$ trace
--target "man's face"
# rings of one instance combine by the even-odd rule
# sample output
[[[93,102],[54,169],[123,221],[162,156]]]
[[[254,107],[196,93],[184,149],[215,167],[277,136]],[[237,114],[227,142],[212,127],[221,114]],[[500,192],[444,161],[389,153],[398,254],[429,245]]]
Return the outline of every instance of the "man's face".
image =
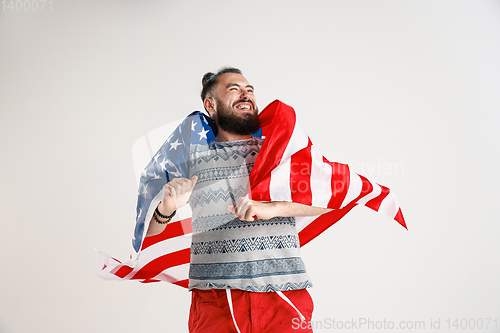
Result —
[[[247,135],[256,131],[260,128],[258,116],[258,109],[256,105],[256,100],[254,94],[254,89],[242,75],[234,73],[227,73],[218,78],[216,90],[216,117],[217,125],[223,130],[233,134]]]

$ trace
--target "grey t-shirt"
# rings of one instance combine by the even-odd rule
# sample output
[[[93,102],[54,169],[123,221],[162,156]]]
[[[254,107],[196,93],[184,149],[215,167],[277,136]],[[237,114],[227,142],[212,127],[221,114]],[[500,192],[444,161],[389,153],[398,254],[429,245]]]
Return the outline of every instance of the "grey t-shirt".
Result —
[[[300,256],[300,247],[294,217],[278,217],[268,220],[241,221],[225,208],[249,192],[249,176],[264,139],[252,138],[250,139],[225,142],[212,142],[207,145],[195,145],[191,147],[189,166],[189,178],[197,174],[198,180],[190,199],[190,205],[193,213],[192,220],[193,235],[191,249],[191,261],[189,277],[189,289],[239,289],[256,292],[268,292],[282,290],[302,289],[312,286],[306,273],[305,266]]]

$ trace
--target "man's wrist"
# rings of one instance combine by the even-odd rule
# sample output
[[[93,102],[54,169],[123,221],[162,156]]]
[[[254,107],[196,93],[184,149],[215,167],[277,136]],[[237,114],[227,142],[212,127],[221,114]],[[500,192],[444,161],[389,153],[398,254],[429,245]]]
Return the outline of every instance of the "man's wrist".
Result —
[[[162,224],[166,224],[170,222],[176,213],[176,210],[175,210],[170,214],[166,215],[162,213],[159,209],[160,205],[159,204],[156,208],[154,214],[153,212],[153,216],[157,223]]]
[[[175,204],[169,204],[168,202],[162,201],[161,201],[156,208],[161,215],[169,216],[169,215],[173,214],[176,210]]]

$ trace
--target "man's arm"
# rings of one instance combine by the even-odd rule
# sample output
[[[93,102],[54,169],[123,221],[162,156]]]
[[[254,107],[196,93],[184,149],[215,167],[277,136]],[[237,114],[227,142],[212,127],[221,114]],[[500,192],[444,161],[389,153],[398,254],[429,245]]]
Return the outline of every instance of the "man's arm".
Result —
[[[162,200],[158,206],[158,210],[162,215],[169,216],[173,214],[178,209],[185,205],[187,202],[197,181],[198,177],[194,175],[191,179],[181,178],[175,178],[164,186],[162,190]],[[160,234],[165,228],[167,224],[161,224],[157,222],[154,215],[152,216],[146,235],[146,237]],[[160,219],[162,217],[155,216]]]
[[[239,200],[236,206],[228,206],[226,210],[233,212],[236,216],[242,220],[253,221],[255,216],[260,219],[268,219],[279,216],[284,217],[313,216],[320,215],[332,211],[332,209],[310,206],[292,202],[277,201],[273,202],[265,202],[255,201],[244,197]]]

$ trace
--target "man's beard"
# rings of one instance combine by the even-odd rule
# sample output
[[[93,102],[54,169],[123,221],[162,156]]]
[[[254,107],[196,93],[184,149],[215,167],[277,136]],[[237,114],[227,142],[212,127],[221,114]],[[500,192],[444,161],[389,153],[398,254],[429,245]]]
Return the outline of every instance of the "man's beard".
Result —
[[[258,110],[256,106],[250,101],[244,101],[251,103],[253,107],[255,113],[250,113],[238,114],[233,109],[229,109],[218,100],[217,101],[217,122],[219,127],[223,130],[227,132],[232,134],[243,135],[248,135],[257,131],[260,127],[260,122],[258,116]],[[237,103],[243,101],[238,101]]]

